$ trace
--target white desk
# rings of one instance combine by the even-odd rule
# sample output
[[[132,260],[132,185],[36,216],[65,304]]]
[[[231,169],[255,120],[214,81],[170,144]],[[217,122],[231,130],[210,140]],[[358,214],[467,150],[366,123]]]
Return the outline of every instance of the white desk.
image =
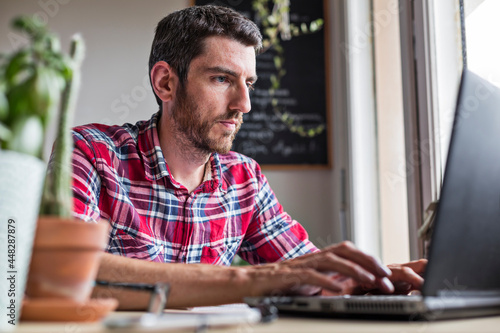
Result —
[[[230,332],[241,333],[245,332],[260,333],[277,333],[281,332],[288,333],[329,332],[329,333],[354,332],[409,333],[438,333],[447,332],[452,333],[469,332],[500,332],[500,316],[483,318],[442,321],[436,322],[399,322],[377,321],[364,321],[304,318],[297,318],[282,316],[279,319],[269,324],[260,324],[249,326],[211,328],[206,331],[216,333]],[[27,333],[70,333],[139,332],[128,330],[108,330],[100,323],[47,323],[21,322],[14,332]],[[126,312],[114,312],[109,316],[122,316],[130,314]],[[169,331],[161,330],[163,332],[194,332],[194,329]],[[143,332],[160,332],[148,330]]]

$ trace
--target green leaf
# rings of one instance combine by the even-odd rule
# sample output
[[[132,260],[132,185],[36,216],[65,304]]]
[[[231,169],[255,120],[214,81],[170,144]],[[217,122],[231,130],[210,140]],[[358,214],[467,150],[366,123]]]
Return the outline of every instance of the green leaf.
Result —
[[[47,35],[47,45],[49,50],[55,54],[60,54],[61,50],[61,44],[59,38],[52,34],[48,34],[50,35]]]
[[[31,86],[34,79],[34,75],[23,82],[13,87],[8,91],[7,96],[8,101],[10,110],[9,115],[9,121],[12,122],[16,118],[28,114],[32,112],[31,100],[29,96],[32,90]]]
[[[271,15],[267,17],[267,21],[272,25],[277,25],[279,23],[279,19],[278,19],[277,15]]]
[[[0,121],[5,121],[8,117],[9,109],[9,105],[6,95],[5,97],[5,93],[1,88],[0,90]]]
[[[12,134],[12,133],[8,127],[1,122],[0,123],[0,141],[6,142],[7,141],[11,138]]]
[[[271,40],[274,37],[276,37],[278,31],[277,28],[276,28],[272,27],[274,28],[269,28],[265,29],[265,34],[270,37]]]
[[[13,55],[8,63],[6,67],[5,74],[5,78],[8,85],[16,85],[18,84],[31,74],[33,62],[32,58],[28,50],[21,50]]]
[[[278,69],[282,67],[282,59],[278,56],[276,56],[273,58],[275,67]]]
[[[47,28],[45,24],[39,19],[35,16],[31,17],[27,16],[22,16],[14,19],[12,26],[19,31],[27,33],[34,40],[38,40],[42,39],[45,34],[47,34]]]
[[[300,28],[302,32],[303,33],[307,33],[308,31],[307,25],[304,23],[303,22],[300,26]]]
[[[70,80],[72,72],[71,65],[71,60],[65,57],[60,54],[56,54],[51,52],[46,52],[44,57],[46,61],[48,67],[54,70],[60,74],[64,80]]]
[[[16,151],[22,153],[29,154],[33,156],[40,156],[42,149],[44,138],[43,132],[44,133],[42,124],[38,116],[31,116],[18,119],[12,126],[12,139],[6,143],[6,149]]]
[[[320,30],[322,28],[323,24],[324,23],[322,19],[316,19],[310,23],[310,27],[309,28],[311,33]]]
[[[44,67],[37,67],[34,74],[22,83],[12,88],[7,96],[11,112],[10,118],[23,115],[31,115],[35,114],[41,117],[45,125],[57,106],[59,102],[62,89],[63,88],[60,76],[52,69]]]

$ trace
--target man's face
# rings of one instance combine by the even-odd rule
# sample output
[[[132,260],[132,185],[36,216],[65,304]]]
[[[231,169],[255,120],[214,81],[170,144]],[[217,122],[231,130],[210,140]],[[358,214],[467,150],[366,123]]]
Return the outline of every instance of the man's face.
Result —
[[[172,116],[178,131],[193,147],[203,152],[217,152],[223,154],[229,151],[235,136],[242,123],[242,114],[250,111],[249,90],[256,80],[255,67],[255,50],[227,37],[207,37],[203,54],[192,60],[184,87],[179,87],[176,93],[175,103],[172,109]]]

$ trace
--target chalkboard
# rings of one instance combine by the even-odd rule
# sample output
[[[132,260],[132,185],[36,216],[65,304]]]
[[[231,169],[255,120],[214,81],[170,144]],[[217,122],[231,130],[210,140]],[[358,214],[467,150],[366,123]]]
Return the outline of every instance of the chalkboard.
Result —
[[[257,74],[259,78],[251,95],[252,109],[250,113],[244,115],[244,122],[234,142],[232,149],[253,158],[265,167],[330,167],[329,137],[330,133],[327,100],[327,77],[325,37],[325,25],[321,25],[321,20],[324,20],[324,0],[290,0],[289,23],[300,29],[299,34],[286,41],[279,34],[278,49],[273,45],[257,56]],[[226,0],[213,1],[207,0],[195,0],[196,5],[214,4],[233,8],[251,19],[259,25],[265,40],[267,36],[259,14],[251,5],[256,1]],[[319,28],[313,31],[311,23],[320,22]],[[268,0],[269,11],[273,8]]]

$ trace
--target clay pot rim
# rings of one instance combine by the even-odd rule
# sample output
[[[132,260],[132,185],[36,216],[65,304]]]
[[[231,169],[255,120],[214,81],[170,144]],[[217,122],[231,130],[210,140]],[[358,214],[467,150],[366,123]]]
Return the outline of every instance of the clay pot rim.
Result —
[[[109,231],[110,226],[108,222],[104,220],[87,222],[83,220],[73,217],[67,218],[48,215],[50,216],[40,216],[38,220],[36,234],[33,248],[39,251],[59,250],[68,251],[87,250],[92,251],[105,249],[107,245],[109,237]],[[108,232],[105,232],[101,229],[106,229]]]

